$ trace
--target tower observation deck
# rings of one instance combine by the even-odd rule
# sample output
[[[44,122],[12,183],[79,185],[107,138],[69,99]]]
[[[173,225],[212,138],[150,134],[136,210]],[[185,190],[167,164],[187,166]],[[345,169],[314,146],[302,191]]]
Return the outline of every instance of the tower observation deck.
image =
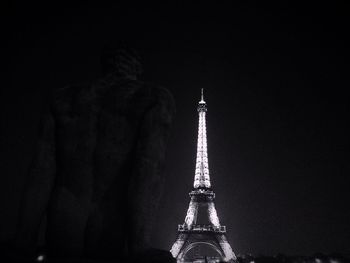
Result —
[[[178,225],[177,238],[170,251],[178,262],[216,262],[220,261],[231,262],[235,261],[236,257],[226,237],[226,227],[220,224],[219,218],[216,211],[214,202],[215,198],[215,194],[211,187],[208,159],[207,144],[206,119],[207,108],[202,88],[201,93],[201,99],[198,104],[197,108],[199,117],[196,163],[193,190],[189,193],[190,197],[190,201],[186,216],[183,224]],[[206,211],[206,219],[204,224],[200,222],[199,215],[203,209]]]

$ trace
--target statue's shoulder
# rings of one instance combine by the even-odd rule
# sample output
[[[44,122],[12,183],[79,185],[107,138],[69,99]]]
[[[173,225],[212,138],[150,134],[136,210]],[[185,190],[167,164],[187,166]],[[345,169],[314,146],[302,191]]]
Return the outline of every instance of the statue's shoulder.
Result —
[[[155,118],[160,118],[165,123],[171,123],[176,111],[175,101],[173,96],[171,92],[167,89],[161,86],[159,86],[149,83],[144,83],[143,87],[140,91],[143,95],[143,99],[148,101],[148,109],[151,111],[146,111],[150,114],[159,116]]]
[[[52,105],[54,110],[62,112],[71,110],[74,104],[75,105],[80,104],[86,101],[90,100],[94,98],[94,94],[92,85],[85,84],[81,84],[79,85],[67,85],[61,88],[59,88],[53,91],[52,98]]]
[[[171,111],[175,111],[175,102],[174,98],[172,94],[167,88],[160,86],[152,84],[153,83],[143,82],[143,87],[140,91],[144,97],[149,99],[153,104],[157,104],[165,106],[171,110]]]

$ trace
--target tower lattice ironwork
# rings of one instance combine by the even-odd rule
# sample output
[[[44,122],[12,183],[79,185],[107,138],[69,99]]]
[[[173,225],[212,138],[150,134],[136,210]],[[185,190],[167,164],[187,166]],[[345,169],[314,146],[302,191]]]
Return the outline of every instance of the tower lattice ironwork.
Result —
[[[226,237],[226,227],[220,224],[219,218],[216,211],[214,202],[215,194],[211,186],[209,171],[207,148],[206,121],[206,116],[207,108],[202,89],[201,98],[198,104],[199,121],[198,134],[196,164],[194,182],[192,191],[189,193],[190,199],[189,207],[183,224],[178,225],[178,233],[177,238],[170,251],[178,262],[191,262],[195,261],[212,262],[222,261],[231,262],[237,259]],[[204,209],[206,211],[204,220],[198,217]],[[206,221],[206,223],[200,224],[200,220]]]

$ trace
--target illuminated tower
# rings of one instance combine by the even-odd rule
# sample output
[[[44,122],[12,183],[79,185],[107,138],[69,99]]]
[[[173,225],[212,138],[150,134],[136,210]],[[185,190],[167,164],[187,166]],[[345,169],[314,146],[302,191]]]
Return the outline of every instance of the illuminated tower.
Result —
[[[231,262],[237,259],[226,237],[226,227],[221,225],[214,205],[215,194],[211,187],[209,171],[207,148],[206,123],[206,115],[207,109],[202,90],[201,99],[198,105],[199,121],[197,146],[196,167],[193,188],[190,194],[190,201],[186,216],[183,224],[178,225],[178,233],[177,238],[171,249],[172,255],[176,258],[178,262],[215,262],[222,261]]]

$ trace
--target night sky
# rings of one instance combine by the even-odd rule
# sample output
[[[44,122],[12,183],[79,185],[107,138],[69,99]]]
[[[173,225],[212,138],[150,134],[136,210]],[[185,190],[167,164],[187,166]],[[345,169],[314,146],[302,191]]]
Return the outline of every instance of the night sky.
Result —
[[[88,83],[100,77],[99,57],[104,44],[123,40],[137,48],[144,59],[144,80],[166,87],[173,93],[177,106],[177,113],[169,142],[165,169],[166,185],[154,237],[154,245],[166,249],[170,248],[176,237],[177,224],[183,223],[194,178],[198,117],[196,109],[200,96],[200,89],[204,88],[208,107],[207,122],[209,164],[212,184],[216,193],[216,206],[221,223],[227,226],[229,242],[236,253],[247,253],[273,255],[278,253],[311,255],[316,252],[331,252],[350,253],[349,173],[349,85],[347,52],[350,44],[345,41],[350,29],[347,27],[349,6],[332,1],[325,5],[298,5],[294,2],[267,6],[262,0],[260,4],[209,5],[180,3],[155,6],[85,4],[65,5],[14,4],[3,11],[6,31],[4,55],[9,55],[9,61],[5,60],[10,84],[1,87],[1,135],[0,234],[1,240],[10,239],[14,233],[20,193],[35,146],[38,122],[52,91],[67,84]]]

